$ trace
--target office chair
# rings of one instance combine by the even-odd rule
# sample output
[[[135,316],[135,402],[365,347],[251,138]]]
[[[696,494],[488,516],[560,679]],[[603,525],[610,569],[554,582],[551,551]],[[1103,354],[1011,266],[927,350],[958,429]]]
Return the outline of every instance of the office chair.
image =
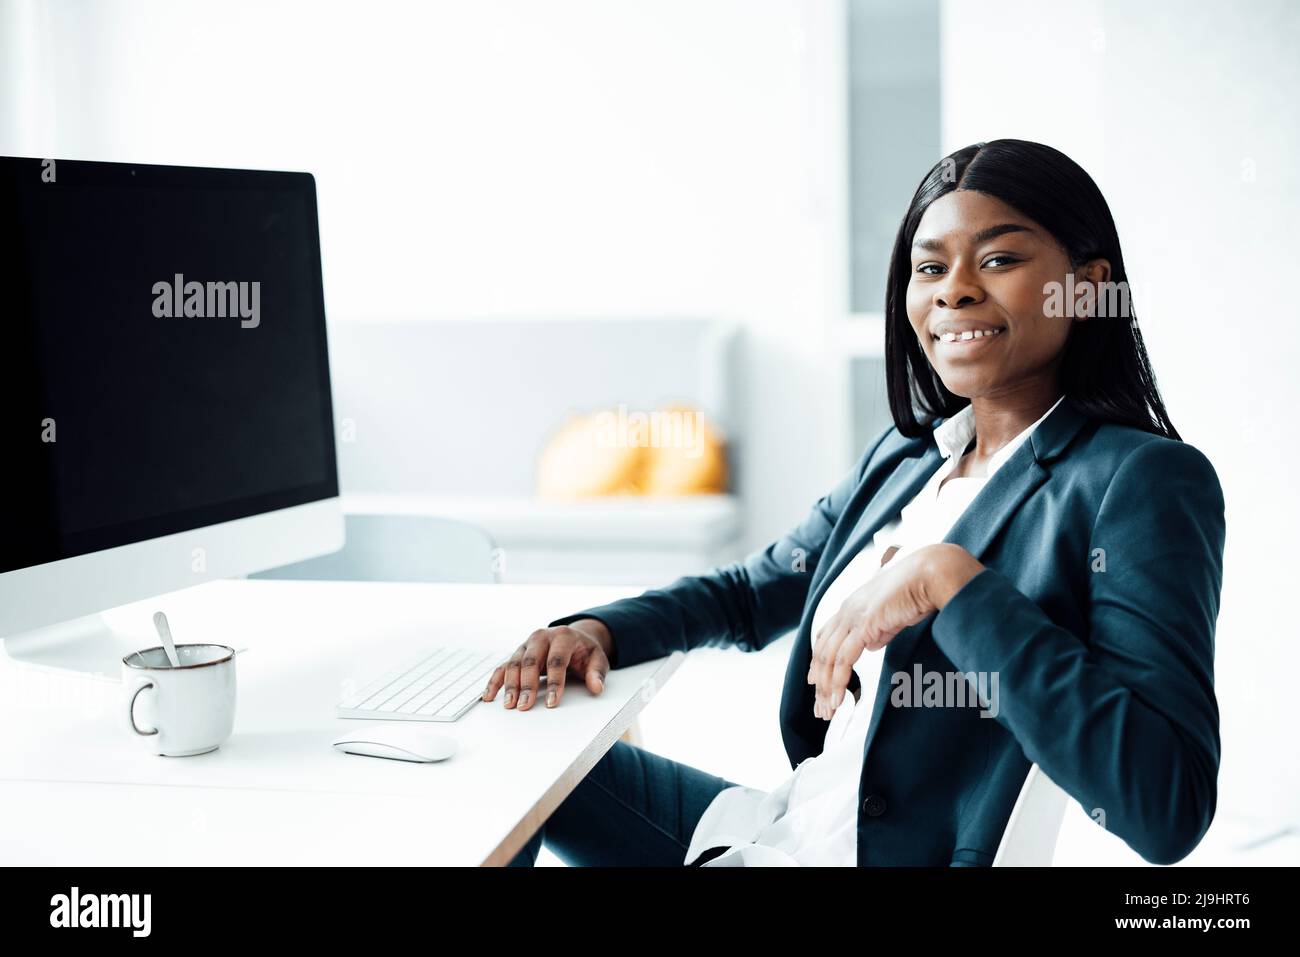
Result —
[[[1051,866],[1069,796],[1043,772],[1035,762],[1031,767],[1013,808],[994,859],[992,866]]]
[[[253,574],[248,578],[263,579],[483,583],[497,583],[499,578],[494,561],[495,545],[489,535],[477,526],[459,520],[437,516],[370,514],[345,514],[345,546],[338,552]]]

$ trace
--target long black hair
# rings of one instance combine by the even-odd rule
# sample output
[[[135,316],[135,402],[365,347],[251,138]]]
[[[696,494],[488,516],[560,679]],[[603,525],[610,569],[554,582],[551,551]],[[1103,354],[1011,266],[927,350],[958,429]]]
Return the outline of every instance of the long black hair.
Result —
[[[1110,281],[1129,288],[1115,223],[1104,197],[1088,173],[1066,155],[1046,145],[1015,139],[1001,139],[965,147],[944,158],[928,172],[916,190],[897,235],[888,276],[885,310],[886,383],[892,418],[901,433],[912,438],[925,434],[932,416],[951,417],[970,401],[949,391],[933,369],[906,315],[906,298],[911,272],[911,248],[919,222],[931,203],[954,190],[975,190],[997,198],[1044,228],[1065,250],[1073,269],[1092,259],[1106,259],[1110,265]],[[1161,400],[1129,296],[1126,316],[1072,322],[1058,374],[1063,392],[1086,414],[1180,440]]]

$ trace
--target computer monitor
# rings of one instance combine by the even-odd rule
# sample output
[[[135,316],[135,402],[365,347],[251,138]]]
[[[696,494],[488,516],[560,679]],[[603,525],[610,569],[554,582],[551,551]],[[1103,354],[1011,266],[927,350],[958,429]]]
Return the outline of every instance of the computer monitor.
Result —
[[[5,489],[0,532],[0,632],[9,656],[116,675],[121,648],[88,617],[102,610],[217,578],[233,577],[338,550],[342,540],[314,178],[308,174],[0,157],[0,465]]]

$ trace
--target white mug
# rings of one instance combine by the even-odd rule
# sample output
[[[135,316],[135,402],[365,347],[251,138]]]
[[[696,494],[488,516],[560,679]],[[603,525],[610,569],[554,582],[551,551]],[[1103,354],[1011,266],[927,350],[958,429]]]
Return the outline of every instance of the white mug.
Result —
[[[212,644],[181,644],[175,646],[180,665],[172,667],[162,646],[136,651],[122,659],[122,680],[129,728],[133,735],[145,740],[154,753],[167,756],[189,756],[216,750],[233,732],[236,697],[235,650],[227,646]]]

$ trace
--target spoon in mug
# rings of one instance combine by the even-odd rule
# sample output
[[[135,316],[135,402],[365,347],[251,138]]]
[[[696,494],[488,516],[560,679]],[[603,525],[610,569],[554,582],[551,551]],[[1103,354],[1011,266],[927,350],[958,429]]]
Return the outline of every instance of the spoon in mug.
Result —
[[[167,619],[164,613],[160,611],[153,616],[153,621],[162,641],[169,661],[172,667],[179,667],[180,663],[177,655]]]

